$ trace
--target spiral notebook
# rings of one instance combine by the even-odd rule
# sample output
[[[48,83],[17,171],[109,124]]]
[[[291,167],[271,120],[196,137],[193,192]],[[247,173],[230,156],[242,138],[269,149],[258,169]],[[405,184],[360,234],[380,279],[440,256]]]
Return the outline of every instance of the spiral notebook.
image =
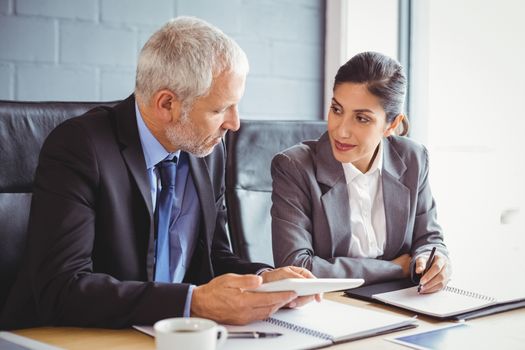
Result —
[[[442,319],[467,319],[513,309],[525,306],[525,293],[517,286],[513,287],[509,285],[502,287],[500,291],[491,291],[495,294],[487,294],[470,290],[466,288],[460,288],[452,286],[448,286],[444,289],[438,292],[429,294],[419,294],[417,291],[417,286],[406,288],[406,284],[403,288],[389,291],[385,286],[389,286],[389,283],[373,286],[369,286],[367,292],[371,293],[369,299],[376,300],[386,304],[395,306],[412,311]],[[348,296],[363,299],[363,292],[356,289],[345,292]],[[375,289],[376,293],[370,292]]]
[[[327,300],[318,303],[313,301],[301,308],[293,309],[281,309],[270,318],[243,326],[236,326],[226,325],[227,331],[245,331],[274,332],[281,333],[282,336],[270,338],[248,339],[228,339],[224,347],[229,350],[238,350],[277,349],[281,350],[310,349],[324,347],[337,343],[345,342],[415,327],[417,323],[417,319],[404,316],[361,308]],[[134,328],[154,336],[151,327],[136,327]]]

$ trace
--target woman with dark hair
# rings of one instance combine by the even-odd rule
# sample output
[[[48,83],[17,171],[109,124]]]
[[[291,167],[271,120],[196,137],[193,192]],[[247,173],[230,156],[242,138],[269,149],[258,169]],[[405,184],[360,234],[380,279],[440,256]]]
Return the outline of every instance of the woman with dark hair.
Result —
[[[433,292],[445,287],[450,275],[450,266],[441,228],[436,221],[436,208],[428,181],[428,154],[425,147],[403,136],[408,132],[408,122],[402,112],[406,89],[406,80],[401,65],[393,59],[378,53],[364,52],[355,56],[340,68],[336,74],[326,133],[314,141],[305,141],[276,155],[272,162],[273,189],[271,214],[272,218],[273,253],[276,266],[294,265],[308,268],[318,277],[363,278],[367,284],[401,278],[421,279],[421,293]],[[431,268],[422,276],[431,250],[435,247],[437,251]]]

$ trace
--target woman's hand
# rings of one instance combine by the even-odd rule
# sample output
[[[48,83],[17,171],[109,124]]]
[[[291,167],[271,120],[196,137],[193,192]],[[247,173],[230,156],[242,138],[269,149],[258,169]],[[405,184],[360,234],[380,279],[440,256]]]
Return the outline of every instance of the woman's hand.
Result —
[[[419,293],[432,293],[443,289],[447,284],[450,279],[451,273],[451,266],[449,261],[446,257],[436,253],[433,263],[429,270],[421,277],[420,282],[421,288]],[[424,271],[428,257],[418,257],[416,261],[415,274],[422,274]]]
[[[408,254],[404,254],[400,256],[391,261],[393,263],[398,265],[402,268],[403,272],[403,277],[407,278],[408,277],[410,276],[410,268],[411,256]]]

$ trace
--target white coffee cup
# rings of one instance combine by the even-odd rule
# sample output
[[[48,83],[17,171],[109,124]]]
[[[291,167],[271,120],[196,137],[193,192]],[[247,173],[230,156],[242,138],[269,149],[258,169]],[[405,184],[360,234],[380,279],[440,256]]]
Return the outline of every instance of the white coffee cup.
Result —
[[[187,318],[177,317],[179,318],[171,318],[158,321],[154,325],[156,346],[157,350],[171,350],[175,349],[194,350],[212,350],[217,349],[223,345],[227,338],[228,333],[225,327],[219,325],[215,322],[207,319],[191,317]]]

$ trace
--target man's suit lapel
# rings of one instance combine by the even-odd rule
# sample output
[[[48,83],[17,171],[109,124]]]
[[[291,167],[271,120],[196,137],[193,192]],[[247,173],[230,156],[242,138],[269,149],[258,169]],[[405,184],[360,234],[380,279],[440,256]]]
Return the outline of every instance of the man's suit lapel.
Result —
[[[406,166],[387,138],[383,140],[384,150],[382,182],[386,221],[387,237],[386,247],[382,259],[389,260],[395,258],[400,248],[404,241],[409,218],[410,202],[410,190],[400,180],[406,170]]]
[[[349,252],[351,235],[350,224],[350,212],[347,187],[342,164],[333,157],[333,155],[327,132],[319,140],[317,144],[318,149],[317,154],[317,162],[316,177],[318,182],[325,185],[323,189],[323,194],[321,198],[329,228],[330,235],[327,239],[325,247],[332,249],[329,253],[333,256],[348,256]]]
[[[213,235],[213,230],[215,227],[215,222],[217,215],[214,198],[208,198],[214,193],[209,176],[209,170],[204,159],[205,158],[199,158],[189,154],[189,159],[190,169],[196,189],[203,215],[205,238],[205,243],[207,247],[211,247],[211,238]]]
[[[143,150],[140,142],[140,138],[136,121],[135,104],[135,98],[131,96],[120,104],[115,107],[116,113],[118,139],[123,147],[121,151],[124,159],[137,185],[150,213],[151,219],[153,214],[153,208],[149,183]]]
[[[143,199],[149,214],[150,225],[150,230],[148,240],[147,265],[146,264],[148,280],[153,280],[154,258],[155,251],[154,242],[154,232],[153,209],[150,188],[145,161],[137,125],[136,121],[135,104],[134,96],[132,95],[115,107],[116,115],[116,124],[117,136],[122,148],[121,151],[123,158],[138,188]]]

